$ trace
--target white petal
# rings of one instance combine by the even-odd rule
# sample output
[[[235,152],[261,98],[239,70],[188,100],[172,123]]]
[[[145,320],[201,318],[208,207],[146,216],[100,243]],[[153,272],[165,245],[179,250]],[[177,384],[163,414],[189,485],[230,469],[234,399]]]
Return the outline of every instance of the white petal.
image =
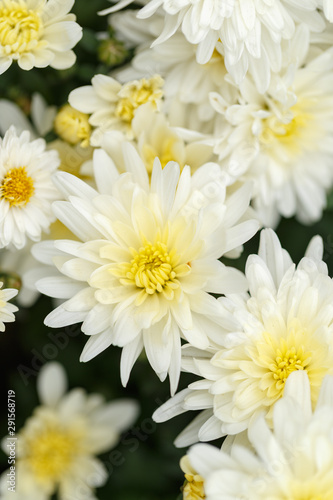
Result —
[[[97,411],[94,416],[94,422],[96,425],[109,426],[113,429],[120,433],[128,428],[133,424],[137,417],[139,413],[139,406],[137,401],[129,399],[122,399],[110,403]]]
[[[119,177],[119,173],[117,168],[113,161],[107,153],[102,149],[95,149],[93,156],[93,164],[95,180],[99,191],[102,194],[111,194],[114,184]]]
[[[90,360],[95,357],[110,346],[113,340],[112,329],[108,329],[103,332],[93,336],[89,338],[82,352],[80,357],[80,361],[85,362]]]
[[[121,381],[123,386],[126,387],[132,368],[134,364],[141,352],[143,348],[143,344],[142,335],[135,338],[132,342],[123,347],[121,357],[121,363],[120,367],[121,375]]]
[[[186,396],[192,392],[190,389],[184,389],[171,398],[165,403],[162,405],[154,412],[152,417],[154,421],[159,423],[164,422],[175,416],[186,412],[186,409],[184,407],[184,400]]]
[[[59,363],[55,362],[51,362],[44,365],[40,371],[37,380],[37,389],[39,397],[41,403],[52,407],[57,405],[57,404],[65,393],[67,389],[67,379],[65,371]]]
[[[177,437],[174,443],[176,447],[186,447],[195,443],[199,441],[199,431],[202,426],[212,415],[212,410],[208,409],[203,411],[196,416],[193,420]]]

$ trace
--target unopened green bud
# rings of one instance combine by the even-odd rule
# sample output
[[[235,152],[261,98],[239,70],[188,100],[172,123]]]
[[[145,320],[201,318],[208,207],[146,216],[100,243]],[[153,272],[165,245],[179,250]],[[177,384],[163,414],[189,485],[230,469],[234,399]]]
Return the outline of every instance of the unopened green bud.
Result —
[[[117,66],[123,63],[129,56],[129,52],[121,41],[117,40],[113,38],[109,38],[101,41],[98,48],[98,54],[99,60],[109,66]]]

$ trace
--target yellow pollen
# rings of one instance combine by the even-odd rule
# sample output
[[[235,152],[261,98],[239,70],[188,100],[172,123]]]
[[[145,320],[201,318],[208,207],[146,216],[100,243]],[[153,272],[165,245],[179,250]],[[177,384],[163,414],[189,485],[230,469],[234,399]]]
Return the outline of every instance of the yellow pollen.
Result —
[[[150,295],[161,293],[168,300],[174,299],[174,291],[181,285],[177,278],[189,273],[191,269],[187,264],[179,264],[180,259],[175,250],[168,251],[166,244],[158,241],[153,245],[149,241],[137,251],[131,248],[133,258],[130,263],[123,263],[118,265],[117,269],[111,269],[110,272],[120,278],[121,285],[134,285],[139,289],[143,289],[137,300],[136,305],[140,304]]]
[[[4,177],[0,187],[0,197],[4,199],[11,204],[9,206],[22,206],[26,205],[29,201],[34,192],[34,183],[32,178],[28,176],[25,167],[17,167],[9,170]]]
[[[15,0],[2,0],[0,8],[0,44],[7,55],[19,55],[30,50],[31,48],[36,46],[42,34],[42,22],[40,16],[36,11],[27,9],[23,2]]]
[[[91,133],[91,127],[88,120],[90,116],[77,110],[68,104],[65,104],[59,111],[54,121],[54,130],[61,138],[70,144],[75,145],[79,143],[83,147],[88,147]]]
[[[163,93],[161,89],[163,82],[162,78],[158,76],[155,76],[149,79],[142,79],[138,81],[130,82],[123,87],[118,94],[119,96],[119,100],[116,106],[115,115],[120,118],[125,122],[129,124],[131,123],[136,109],[141,105],[149,102],[153,104],[156,109],[157,103],[162,97]]]
[[[148,294],[152,294],[156,291],[160,293],[165,285],[173,282],[178,286],[175,282],[176,273],[174,272],[170,263],[171,259],[167,251],[166,245],[159,243],[153,246],[149,243],[144,247],[140,248],[139,252],[137,252],[130,264],[130,268],[126,275],[129,280],[133,280],[137,287],[145,289]]]
[[[276,355],[275,362],[272,363],[271,368],[273,375],[274,380],[276,380],[276,388],[279,390],[283,389],[285,382],[288,377],[293,371],[306,369],[307,364],[308,365],[311,358],[311,352],[305,352],[304,346],[302,344],[297,350],[294,346],[289,349],[284,339],[280,339],[280,348],[276,350]]]
[[[204,482],[203,478],[199,475],[185,474],[185,482],[183,488],[183,500],[200,500],[206,498],[204,490]]]
[[[47,426],[41,429],[39,433],[35,433],[33,438],[29,439],[28,445],[28,454],[25,460],[32,472],[40,481],[44,482],[53,483],[54,486],[68,470],[77,455],[83,451],[80,444],[82,437],[77,431],[64,428],[58,423],[50,422]]]

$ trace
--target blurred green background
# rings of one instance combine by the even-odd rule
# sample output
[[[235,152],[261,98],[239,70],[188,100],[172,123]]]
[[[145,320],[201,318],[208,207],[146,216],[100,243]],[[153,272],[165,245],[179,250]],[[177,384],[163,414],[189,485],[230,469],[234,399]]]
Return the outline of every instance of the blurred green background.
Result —
[[[78,325],[67,338],[68,342],[65,347],[57,345],[55,334],[64,330],[51,330],[43,325],[44,318],[53,307],[50,298],[41,297],[33,308],[20,310],[15,323],[7,324],[5,333],[1,334],[2,372],[5,381],[1,407],[2,411],[0,426],[1,437],[7,434],[6,395],[8,388],[16,391],[17,430],[19,429],[38,403],[35,384],[37,370],[47,360],[57,360],[63,364],[68,374],[70,388],[81,386],[89,392],[100,392],[109,400],[124,397],[132,397],[140,401],[141,413],[132,430],[124,434],[116,448],[118,455],[107,453],[101,457],[109,471],[109,479],[106,485],[96,491],[99,500],[169,500],[178,498],[183,480],[183,475],[179,467],[179,460],[186,450],[175,449],[172,442],[178,434],[193,417],[193,413],[183,415],[163,424],[155,424],[151,418],[153,411],[169,397],[169,382],[161,383],[143,357],[135,364],[127,389],[121,386],[119,373],[120,349],[115,347],[110,348],[85,365],[79,362],[79,357],[86,340]],[[107,18],[97,16],[97,11],[108,6],[107,0],[76,0],[74,9],[78,22],[84,29],[84,36],[75,49],[78,58],[75,66],[65,71],[56,71],[49,68],[23,72],[15,64],[4,74],[0,76],[0,97],[11,99],[28,111],[32,92],[40,92],[50,104],[60,105],[66,102],[69,92],[76,87],[89,83],[94,74],[108,72],[112,69],[96,59],[97,43],[94,33],[107,30]],[[325,248],[325,260],[333,269],[333,196],[329,196],[327,209],[321,221],[310,227],[302,226],[293,219],[282,221],[277,231],[283,245],[297,262],[301,258],[311,237],[317,233],[323,237]],[[237,261],[226,262],[243,270],[247,255],[257,251],[258,240],[258,235],[245,245],[243,256]],[[189,374],[182,374],[180,389],[193,380]],[[7,466],[7,457],[1,452],[0,464],[3,471]]]

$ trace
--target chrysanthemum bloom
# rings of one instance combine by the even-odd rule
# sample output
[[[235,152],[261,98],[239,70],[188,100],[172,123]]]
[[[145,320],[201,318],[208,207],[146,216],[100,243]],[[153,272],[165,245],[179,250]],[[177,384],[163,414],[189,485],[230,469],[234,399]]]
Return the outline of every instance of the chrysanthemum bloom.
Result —
[[[55,220],[51,207],[52,202],[59,198],[59,193],[50,178],[60,163],[56,151],[45,151],[46,143],[42,138],[29,142],[30,136],[28,130],[17,135],[15,128],[11,127],[0,142],[0,248],[11,245],[19,249],[24,247],[27,238],[36,241],[40,240],[42,231],[47,231],[51,222]]]
[[[133,146],[125,144],[124,155],[127,173],[120,175],[112,161],[103,150],[95,151],[94,169],[99,193],[77,178],[62,172],[57,174],[57,184],[70,201],[54,203],[55,214],[81,241],[57,241],[36,245],[34,252],[35,257],[47,264],[55,264],[62,276],[46,277],[36,284],[42,293],[67,300],[47,316],[46,324],[53,327],[63,326],[83,321],[82,331],[90,337],[81,356],[81,361],[88,361],[112,344],[122,347],[121,372],[122,383],[126,385],[132,366],[144,347],[151,366],[163,381],[169,372],[172,392],[176,389],[180,372],[181,336],[202,349],[209,345],[208,333],[220,319],[219,303],[207,292],[220,293],[246,290],[245,276],[235,269],[225,266],[217,260],[220,256],[232,252],[258,230],[258,221],[248,219],[247,212],[250,188],[246,185],[232,196],[225,199],[226,185],[217,164],[209,164],[198,169],[191,178],[189,166],[185,166],[180,176],[178,163],[169,162],[162,171],[158,158],[155,162],[150,183],[146,168]]]
[[[69,102],[73,108],[90,115],[89,122],[95,129],[91,137],[91,144],[94,146],[99,146],[104,132],[111,130],[123,131],[131,139],[131,125],[136,109],[143,104],[149,102],[156,107],[161,99],[163,94],[162,89],[163,81],[161,77],[157,75],[152,78],[129,82],[123,86],[112,77],[99,74],[92,77],[92,85],[78,88],[72,91],[69,95]]]
[[[252,448],[234,444],[229,454],[210,445],[199,444],[190,449],[188,457],[192,466],[203,476],[206,496],[206,500],[223,500],[227,498],[231,500],[264,500],[315,499],[330,500],[333,496],[333,478],[332,474],[333,462],[333,376],[326,376],[320,390],[320,394],[314,413],[311,408],[310,384],[305,371],[291,374],[286,384],[284,396],[274,407],[274,431],[269,429],[263,416],[258,417],[249,428],[249,438]]]
[[[63,69],[68,68],[74,64],[76,58],[74,52],[71,50],[82,37],[82,29],[75,21],[75,14],[67,14],[74,4],[74,0],[0,0],[0,74],[7,70],[13,61],[17,61],[21,69],[30,70],[34,67],[40,68],[50,66],[56,69]]]
[[[95,499],[94,489],[104,484],[107,479],[107,471],[101,461],[95,458],[95,455],[105,452],[116,444],[122,432],[135,422],[138,412],[138,406],[135,401],[127,399],[106,403],[100,394],[87,395],[83,389],[77,387],[66,394],[66,375],[61,365],[53,362],[43,367],[37,381],[37,386],[41,403],[16,436],[16,494],[8,490],[8,470],[1,478],[0,490],[2,494],[1,498],[8,500],[13,497],[28,500],[49,500],[56,492],[60,500],[74,499],[78,500]],[[4,440],[4,449],[8,454],[8,439]]]
[[[253,75],[259,88],[263,93],[268,87],[271,71],[279,71],[282,57],[281,40],[289,40],[294,33],[295,23],[301,22],[314,31],[322,31],[326,25],[320,13],[316,10],[321,0],[306,0],[296,3],[292,0],[273,0],[269,2],[260,0],[208,0],[175,0],[171,2],[167,0],[150,0],[138,13],[138,18],[149,18],[161,7],[165,15],[164,28],[153,44],[160,43],[171,37],[180,27],[188,41],[193,44],[197,45],[197,61],[203,64],[207,63],[211,57],[217,43],[222,42],[227,70],[232,76],[237,84],[241,83],[248,69]],[[115,6],[105,10],[99,14],[107,14],[128,5],[133,0],[122,0]]]
[[[262,230],[258,255],[249,255],[246,270],[250,294],[234,294],[217,300],[225,311],[229,333],[215,334],[214,339],[218,346],[210,352],[195,352],[190,348],[187,358],[183,352],[183,368],[202,377],[161,407],[155,413],[155,420],[162,421],[187,410],[204,410],[177,439],[177,445],[185,446],[199,440],[208,441],[227,434],[236,434],[247,429],[251,420],[260,412],[264,412],[267,420],[271,425],[274,404],[282,397],[286,380],[293,371],[302,370],[307,372],[310,384],[312,404],[316,403],[324,375],[333,373],[333,280],[329,277],[326,264],[321,260],[323,248],[322,240],[318,237],[313,239],[304,257],[296,268],[287,252],[282,248],[273,230]]]
[[[8,288],[2,288],[4,283],[0,280],[0,332],[5,331],[5,327],[4,323],[10,322],[14,322],[15,318],[14,313],[18,311],[18,307],[7,302],[18,294],[18,289]]]
[[[323,51],[309,45],[309,33],[305,26],[301,26],[285,51],[285,64],[281,74],[275,75],[266,94],[259,94],[251,78],[247,77],[241,85],[238,103],[226,103],[224,93],[212,95],[212,104],[218,113],[226,120],[220,138],[216,131],[217,142],[215,150],[230,173],[254,181],[253,204],[264,224],[275,228],[281,216],[290,217],[295,215],[303,223],[312,223],[320,218],[326,203],[326,191],[332,187],[333,180],[332,156],[333,152],[333,98],[331,90],[333,83],[333,54],[332,50]],[[227,123],[231,127],[227,133]]]

